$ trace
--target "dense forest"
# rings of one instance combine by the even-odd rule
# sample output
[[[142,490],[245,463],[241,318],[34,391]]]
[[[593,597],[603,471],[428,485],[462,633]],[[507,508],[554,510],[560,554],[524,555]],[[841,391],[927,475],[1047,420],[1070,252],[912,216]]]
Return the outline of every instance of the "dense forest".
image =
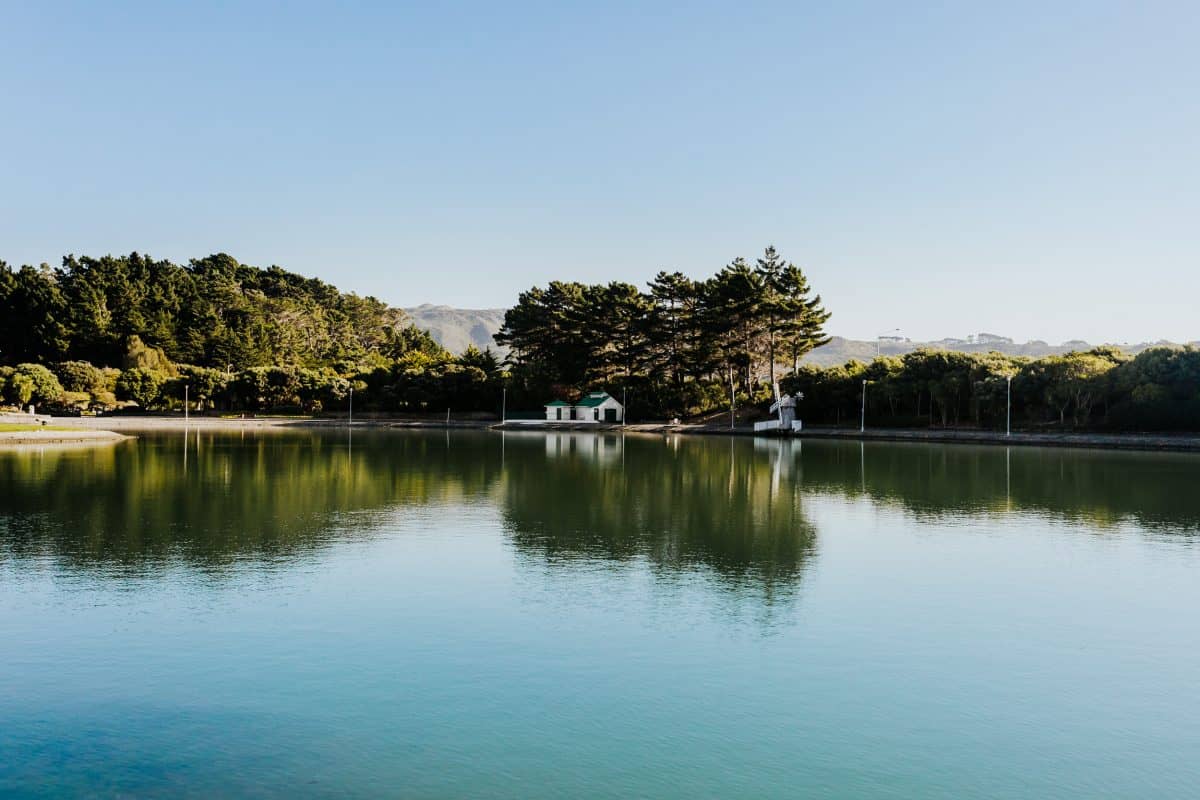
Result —
[[[866,425],[896,427],[977,427],[999,429],[1005,428],[1011,379],[1012,425],[1025,428],[1141,430],[1200,430],[1200,350],[1193,347],[1153,347],[1131,358],[1112,346],[1034,359],[994,353],[980,354],[930,350],[825,368],[803,364],[781,382],[784,391],[802,395],[797,414],[809,424],[858,425],[865,401]]]
[[[783,375],[780,364],[795,370],[806,353],[827,341],[823,327],[830,317],[801,270],[769,247],[754,265],[739,257],[708,279],[698,282],[678,272],[660,272],[643,292],[631,284],[614,282],[602,285],[556,282],[521,293],[516,306],[508,311],[496,340],[511,349],[512,383],[524,393],[548,396],[569,395],[600,386],[615,395],[632,393],[642,414],[685,416],[723,407],[733,390],[752,397]]]
[[[512,347],[512,384],[541,396],[571,395],[590,387],[600,387],[617,396],[628,394],[631,418],[689,417],[729,409],[731,390],[746,419],[765,415],[777,379],[782,391],[801,396],[797,414],[809,424],[858,426],[864,403],[868,424],[893,427],[1005,427],[1011,378],[1013,423],[1026,428],[1200,430],[1200,352],[1194,348],[1151,348],[1132,358],[1110,346],[1035,359],[1000,354],[929,350],[824,368],[801,362],[805,354],[827,341],[823,327],[830,317],[802,272],[769,247],[754,265],[738,258],[706,281],[694,281],[678,273],[659,273],[644,293],[623,282],[596,286],[557,282],[525,292],[507,315],[497,341]]]
[[[732,392],[743,419],[765,416],[775,381],[787,392],[803,396],[797,413],[808,424],[857,425],[864,401],[869,426],[1004,427],[1011,384],[1013,425],[1028,428],[1143,430],[1200,430],[1200,349],[1152,347],[1132,358],[1110,347],[1035,359],[932,349],[824,368],[803,362],[805,354],[825,342],[829,316],[801,270],[769,248],[753,264],[738,257],[705,281],[662,271],[642,290],[628,283],[586,284],[560,281],[527,290],[507,313],[497,341],[511,349],[507,363],[474,347],[451,355],[396,308],[275,267],[261,270],[220,254],[179,265],[141,255],[65,258],[59,268],[0,265],[0,402],[65,412],[122,408],[180,409],[186,392],[194,410],[300,413],[344,412],[354,394],[355,408],[383,412],[498,412],[506,388],[509,409],[536,410],[547,400],[601,388],[628,399],[629,419],[700,418],[729,410]]]
[[[134,253],[127,256],[65,257],[60,268],[0,265],[0,365],[0,390],[11,405],[106,409],[128,402],[148,409],[181,407],[185,385],[200,408],[317,412],[347,406],[352,388],[366,404],[393,411],[449,407],[491,409],[500,391],[500,365],[492,355],[473,350],[457,356],[448,353],[400,311],[373,298],[344,293],[320,280],[305,278],[276,267],[259,270],[221,253],[181,265]]]

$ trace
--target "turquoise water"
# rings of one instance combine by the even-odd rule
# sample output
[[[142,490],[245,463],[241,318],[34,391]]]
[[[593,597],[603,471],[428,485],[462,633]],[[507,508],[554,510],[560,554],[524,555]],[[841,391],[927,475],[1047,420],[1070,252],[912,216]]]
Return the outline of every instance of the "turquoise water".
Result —
[[[0,797],[129,796],[623,798],[632,797],[1200,797],[1200,458],[1184,455],[942,446],[485,432],[344,434],[192,432],[99,448],[0,453]]]

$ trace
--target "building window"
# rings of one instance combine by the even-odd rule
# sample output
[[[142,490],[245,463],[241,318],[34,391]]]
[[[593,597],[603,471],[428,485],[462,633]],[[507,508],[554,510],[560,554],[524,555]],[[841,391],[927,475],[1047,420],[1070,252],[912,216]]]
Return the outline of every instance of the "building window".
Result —
[[[599,409],[594,409],[594,420],[599,420]]]

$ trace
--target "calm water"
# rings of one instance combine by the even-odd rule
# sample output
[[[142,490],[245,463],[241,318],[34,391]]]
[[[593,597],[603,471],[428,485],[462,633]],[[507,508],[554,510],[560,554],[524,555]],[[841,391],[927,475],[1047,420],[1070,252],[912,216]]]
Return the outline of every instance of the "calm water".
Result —
[[[1200,797],[1200,457],[1000,448],[541,434],[361,432],[354,436],[272,433],[150,436],[111,448],[0,453],[0,796],[127,796],[680,797]]]

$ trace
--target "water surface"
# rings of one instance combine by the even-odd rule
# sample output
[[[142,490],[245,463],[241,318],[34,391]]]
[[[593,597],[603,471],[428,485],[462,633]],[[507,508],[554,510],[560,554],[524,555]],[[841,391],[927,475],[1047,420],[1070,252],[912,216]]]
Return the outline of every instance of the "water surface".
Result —
[[[0,797],[70,796],[739,797],[1194,797],[1200,794],[1200,555],[1200,458],[1188,455],[901,444],[529,433],[309,432],[193,433],[94,449],[0,452]]]

